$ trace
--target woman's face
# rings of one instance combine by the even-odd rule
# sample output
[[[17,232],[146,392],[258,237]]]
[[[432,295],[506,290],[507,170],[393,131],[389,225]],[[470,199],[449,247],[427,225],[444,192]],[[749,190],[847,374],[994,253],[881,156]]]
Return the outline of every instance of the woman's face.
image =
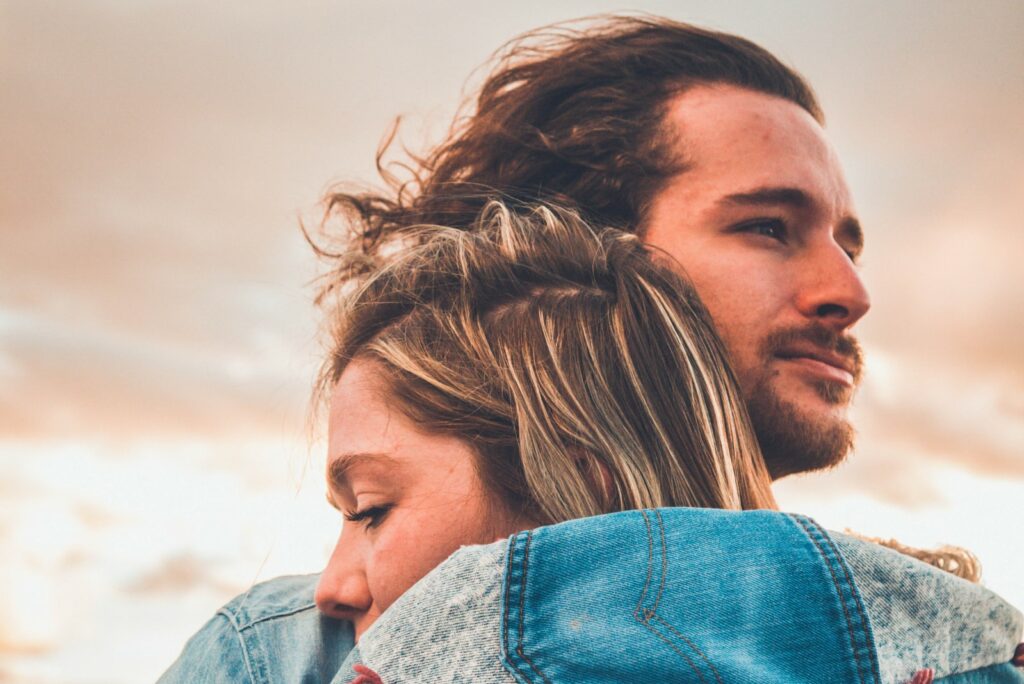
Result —
[[[405,591],[462,545],[493,542],[530,525],[502,512],[500,504],[486,493],[475,468],[476,455],[466,443],[453,437],[425,433],[417,428],[387,397],[376,364],[358,360],[346,368],[331,395],[327,467],[328,499],[345,516],[342,531],[317,587],[315,600],[320,610],[329,616],[352,620],[357,638]]]

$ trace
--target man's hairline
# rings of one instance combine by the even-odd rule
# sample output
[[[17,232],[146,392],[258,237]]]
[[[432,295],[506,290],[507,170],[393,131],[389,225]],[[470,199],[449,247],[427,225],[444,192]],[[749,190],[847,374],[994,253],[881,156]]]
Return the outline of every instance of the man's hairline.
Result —
[[[658,180],[638,210],[634,225],[626,228],[645,241],[649,228],[650,213],[656,198],[668,185],[694,167],[687,159],[685,147],[685,136],[678,118],[669,119],[674,102],[696,89],[705,88],[713,90],[720,89],[733,89],[777,99],[790,103],[809,115],[814,122],[824,131],[825,126],[824,113],[819,117],[796,100],[759,89],[723,80],[695,80],[691,81],[679,81],[667,89],[667,95],[656,105],[657,127],[652,139],[655,145],[662,145],[674,147],[667,161],[672,169]],[[859,225],[858,217],[852,216],[853,220]],[[678,145],[670,145],[670,141],[678,141]]]

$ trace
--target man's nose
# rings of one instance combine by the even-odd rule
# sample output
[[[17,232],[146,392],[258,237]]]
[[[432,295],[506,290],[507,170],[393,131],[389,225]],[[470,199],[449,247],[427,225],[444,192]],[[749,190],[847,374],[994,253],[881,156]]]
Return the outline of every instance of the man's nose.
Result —
[[[803,315],[837,332],[847,330],[866,314],[870,307],[870,298],[856,266],[840,245],[830,239],[807,251],[802,267],[803,273],[797,295],[797,307]]]
[[[372,598],[367,584],[365,568],[360,551],[352,544],[347,544],[344,533],[342,533],[321,576],[315,592],[315,602],[319,610],[328,617],[353,620],[370,609],[372,602]]]

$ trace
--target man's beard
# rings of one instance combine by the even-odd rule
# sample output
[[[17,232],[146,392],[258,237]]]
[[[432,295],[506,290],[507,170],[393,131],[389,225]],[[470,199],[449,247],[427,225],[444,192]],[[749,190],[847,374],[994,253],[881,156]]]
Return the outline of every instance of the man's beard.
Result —
[[[855,388],[860,379],[862,368],[862,353],[854,337],[840,335],[826,328],[817,327],[789,329],[773,333],[762,343],[759,358],[760,375],[747,392],[747,403],[753,427],[769,471],[773,479],[796,473],[828,468],[839,464],[851,450],[854,442],[854,430],[845,418],[812,416],[778,394],[771,382],[778,373],[773,368],[779,352],[794,343],[810,343],[819,348],[845,357],[852,365]],[[812,386],[822,400],[833,405],[849,404],[853,389],[841,383],[822,379],[814,382]]]

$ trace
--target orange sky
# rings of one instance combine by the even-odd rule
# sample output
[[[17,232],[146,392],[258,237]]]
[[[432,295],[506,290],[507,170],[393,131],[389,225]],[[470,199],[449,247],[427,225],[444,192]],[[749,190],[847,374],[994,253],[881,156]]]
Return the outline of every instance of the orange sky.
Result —
[[[405,114],[404,143],[417,150],[444,131],[471,73],[507,38],[540,24],[623,7],[607,2],[247,3],[243,12],[204,2],[25,2],[0,4],[0,449],[0,575],[25,586],[22,603],[0,603],[0,673],[67,682],[67,663],[110,662],[109,643],[85,638],[97,617],[61,607],[68,585],[98,597],[91,605],[131,634],[159,608],[177,612],[147,650],[127,638],[119,682],[154,677],[202,620],[231,592],[273,572],[317,570],[336,524],[306,463],[305,403],[318,353],[309,281],[316,267],[297,229],[299,215],[315,216],[317,198],[331,180],[371,181],[373,152],[394,115]],[[992,586],[1023,603],[1024,554],[1003,538],[1024,513],[1024,282],[1018,262],[1024,255],[1024,46],[1024,5],[1015,0],[963,3],[874,2],[645,2],[633,7],[739,33],[761,43],[801,70],[818,89],[867,232],[864,274],[874,305],[859,332],[868,356],[867,378],[857,401],[858,453],[840,470],[780,484],[782,504],[818,515],[828,525],[901,535],[918,544],[957,540],[980,552]],[[275,518],[253,510],[270,502],[304,533],[264,533]]]

